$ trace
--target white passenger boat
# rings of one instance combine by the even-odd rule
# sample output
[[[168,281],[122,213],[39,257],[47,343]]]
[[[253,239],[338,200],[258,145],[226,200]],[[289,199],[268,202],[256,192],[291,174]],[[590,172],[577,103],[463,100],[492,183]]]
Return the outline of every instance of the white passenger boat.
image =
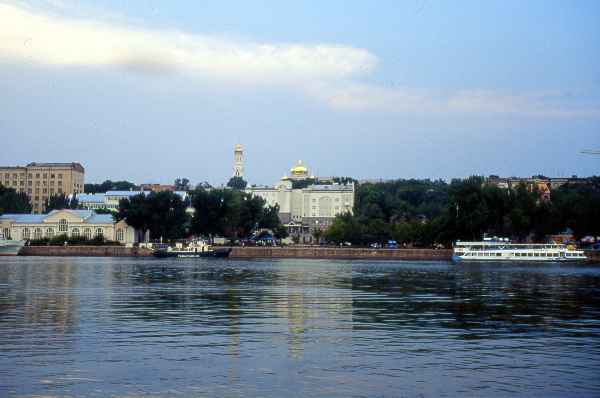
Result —
[[[16,240],[6,239],[3,233],[0,231],[0,256],[17,256],[20,251],[23,246],[24,246],[25,242],[24,240]]]
[[[512,243],[506,240],[498,239],[500,240],[487,240],[476,242],[464,242],[458,241],[454,244],[453,259],[456,262],[469,261],[480,262],[484,261],[545,262],[585,261],[587,258],[582,250],[576,250],[572,245],[556,244],[520,244]]]

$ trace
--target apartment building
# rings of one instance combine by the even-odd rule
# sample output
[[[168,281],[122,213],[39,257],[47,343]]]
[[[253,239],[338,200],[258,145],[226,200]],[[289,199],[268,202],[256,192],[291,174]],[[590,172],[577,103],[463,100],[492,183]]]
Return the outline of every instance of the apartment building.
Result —
[[[45,211],[44,205],[46,200],[51,196],[57,194],[63,194],[68,195],[80,193],[84,191],[84,177],[85,171],[82,165],[76,162],[70,163],[30,163],[25,166],[7,167],[0,167],[0,182],[3,186],[15,189],[18,192],[25,192],[30,199],[34,213],[41,213]]]

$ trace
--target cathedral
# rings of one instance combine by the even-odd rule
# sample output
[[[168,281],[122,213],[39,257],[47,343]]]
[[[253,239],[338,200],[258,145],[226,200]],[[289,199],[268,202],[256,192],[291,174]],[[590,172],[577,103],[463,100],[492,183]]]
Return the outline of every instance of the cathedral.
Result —
[[[247,188],[246,191],[264,199],[269,206],[279,205],[279,217],[288,230],[291,237],[295,237],[300,243],[313,243],[314,239],[312,235],[315,230],[324,230],[329,227],[337,215],[343,214],[348,212],[352,213],[354,205],[354,194],[355,188],[353,183],[345,184],[332,183],[322,184],[318,181],[327,180],[316,178],[310,174],[309,170],[300,159],[289,171],[289,175],[285,175],[272,186],[254,187]]]

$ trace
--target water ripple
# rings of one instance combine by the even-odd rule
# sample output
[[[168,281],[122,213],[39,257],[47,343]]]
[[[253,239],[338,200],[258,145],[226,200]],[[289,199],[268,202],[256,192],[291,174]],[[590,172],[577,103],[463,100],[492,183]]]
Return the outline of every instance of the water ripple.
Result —
[[[0,262],[0,396],[173,397],[202,396],[402,397],[453,396],[600,396],[600,268],[551,264],[533,267],[478,264],[457,267],[443,262],[394,262],[291,260],[269,261],[215,261],[108,258],[1,258]]]

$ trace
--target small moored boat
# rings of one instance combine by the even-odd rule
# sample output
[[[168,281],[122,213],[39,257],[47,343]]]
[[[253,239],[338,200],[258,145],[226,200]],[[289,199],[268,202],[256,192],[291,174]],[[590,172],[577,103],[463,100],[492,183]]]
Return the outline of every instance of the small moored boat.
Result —
[[[175,247],[167,246],[160,246],[153,251],[154,257],[159,257],[196,258],[205,257],[224,258],[229,257],[232,248],[225,248],[215,249],[202,240],[195,240],[185,245],[177,243]]]

